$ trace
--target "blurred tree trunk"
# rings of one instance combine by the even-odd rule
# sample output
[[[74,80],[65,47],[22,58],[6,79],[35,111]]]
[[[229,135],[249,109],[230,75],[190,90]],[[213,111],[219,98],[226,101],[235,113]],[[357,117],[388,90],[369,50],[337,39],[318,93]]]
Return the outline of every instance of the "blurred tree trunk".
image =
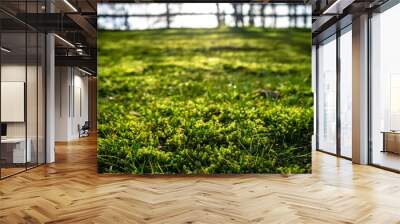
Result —
[[[248,13],[249,19],[249,26],[254,27],[255,24],[254,19],[254,4],[250,4]]]
[[[217,19],[217,23],[218,27],[221,27],[221,17],[219,3],[216,3],[217,11],[217,15],[216,13]]]
[[[241,25],[241,27],[244,27],[244,15],[243,8],[243,4],[239,4],[239,12],[238,17],[239,15],[239,21]]]
[[[232,3],[232,4],[234,10],[234,14],[235,26],[236,28],[245,26],[244,25],[244,21],[243,8],[243,4],[237,3]]]
[[[239,24],[238,8],[238,4],[236,3],[232,3],[232,4],[234,11],[234,15],[235,27],[238,28]]]
[[[293,27],[293,13],[292,11],[293,7],[292,5],[288,5],[288,9],[289,23],[289,27]]]
[[[265,10],[266,4],[261,4],[260,9],[261,21],[262,19],[261,24],[264,29],[265,27]]]
[[[116,10],[115,4],[109,4],[109,5],[111,12],[115,12]],[[113,25],[112,24],[113,29],[117,29],[116,26],[117,28],[117,24],[116,19],[113,19],[111,20]]]
[[[128,19],[129,17],[126,15],[125,14],[124,21],[125,25],[125,29],[128,30],[130,29]]]
[[[170,12],[169,3],[166,3],[166,23],[168,30],[170,27],[171,20],[170,16]]]
[[[273,27],[276,28],[277,26],[277,19],[276,6],[275,4],[271,4],[272,11],[273,17]]]
[[[225,11],[222,11],[222,18],[221,22],[222,26],[225,26],[226,24],[226,15]]]
[[[122,11],[122,15],[124,15],[124,29],[126,30],[130,30],[129,18],[128,13],[129,15],[129,11],[124,7],[120,7],[120,8],[116,10],[118,11]]]
[[[294,15],[295,17],[294,18],[295,22],[294,20],[295,24],[295,28],[299,27],[298,26],[298,16],[297,9],[297,5],[294,5]]]

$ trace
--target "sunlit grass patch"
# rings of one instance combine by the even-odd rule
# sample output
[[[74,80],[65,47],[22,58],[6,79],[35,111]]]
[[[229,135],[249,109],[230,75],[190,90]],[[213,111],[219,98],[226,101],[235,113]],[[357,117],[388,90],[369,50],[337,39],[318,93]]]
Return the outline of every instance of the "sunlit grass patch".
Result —
[[[98,119],[99,125],[98,166],[100,172],[153,173],[209,174],[216,173],[303,173],[311,171],[311,140],[313,120],[310,61],[310,30],[290,29],[225,29],[192,29],[121,32],[100,32],[98,37],[99,45],[99,80]]]

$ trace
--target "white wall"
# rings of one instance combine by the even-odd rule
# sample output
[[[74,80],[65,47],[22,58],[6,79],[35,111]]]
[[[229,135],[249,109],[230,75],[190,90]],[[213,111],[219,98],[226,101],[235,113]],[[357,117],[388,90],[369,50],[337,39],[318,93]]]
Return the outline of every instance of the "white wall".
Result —
[[[70,82],[69,68],[65,67],[56,67],[55,70],[55,141],[64,141],[68,140],[69,126],[68,122],[69,112],[69,100],[70,100],[68,95]]]
[[[70,96],[74,99],[73,105],[75,106],[72,109],[72,118],[71,123],[72,121],[71,127],[72,125],[71,135],[75,137],[73,138],[79,137],[78,126],[79,125],[83,125],[85,121],[88,121],[88,79],[86,76],[82,76],[83,74],[75,69],[74,72],[74,79],[73,83],[74,89],[74,93],[73,91],[74,96]]]
[[[78,69],[70,67],[56,67],[56,76],[55,107],[55,116],[56,124],[55,141],[68,141],[79,138],[78,125],[83,125],[85,121],[88,121],[88,78],[81,72]]]

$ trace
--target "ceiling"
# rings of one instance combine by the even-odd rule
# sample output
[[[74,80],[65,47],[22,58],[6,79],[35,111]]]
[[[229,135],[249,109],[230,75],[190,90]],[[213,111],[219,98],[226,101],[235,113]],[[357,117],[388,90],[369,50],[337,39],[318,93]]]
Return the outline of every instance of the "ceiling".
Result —
[[[61,65],[78,66],[95,74],[97,65],[96,61],[97,53],[96,39],[97,33],[97,19],[96,0],[46,0],[37,0],[33,1],[19,0],[0,0],[0,21],[2,33],[3,45],[13,50],[8,55],[9,60],[21,58],[21,55],[26,55],[25,46],[25,35],[20,33],[31,32],[50,32],[56,34],[55,43],[56,65]],[[28,58],[31,58],[38,47],[28,44],[27,50],[28,54]]]

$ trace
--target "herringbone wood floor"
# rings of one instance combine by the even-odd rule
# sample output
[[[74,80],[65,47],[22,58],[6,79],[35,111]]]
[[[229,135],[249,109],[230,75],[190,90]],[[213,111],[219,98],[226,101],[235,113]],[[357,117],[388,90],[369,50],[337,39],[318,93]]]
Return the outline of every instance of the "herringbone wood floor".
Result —
[[[94,137],[80,141],[57,145],[57,163],[40,167],[10,178],[0,181],[0,223],[179,223],[374,223],[400,223],[400,175],[367,166],[352,165],[349,161],[318,153],[313,154],[313,174],[284,177],[280,175],[253,175],[206,177],[150,177],[97,175],[96,170],[96,143]]]

